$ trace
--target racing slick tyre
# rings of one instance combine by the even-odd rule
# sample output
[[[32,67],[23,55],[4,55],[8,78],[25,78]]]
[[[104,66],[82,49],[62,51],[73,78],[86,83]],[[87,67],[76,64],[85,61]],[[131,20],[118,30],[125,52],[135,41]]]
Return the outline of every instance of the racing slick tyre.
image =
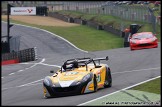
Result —
[[[93,79],[94,88],[94,92],[96,92],[98,90],[97,81],[96,75],[94,75],[94,81]]]
[[[106,71],[106,76],[104,84],[104,87],[107,88],[112,86],[112,79],[110,71],[108,71],[110,70]]]
[[[45,95],[44,98],[51,98],[51,96]]]
[[[132,50],[134,49],[130,48],[131,51],[134,51]]]

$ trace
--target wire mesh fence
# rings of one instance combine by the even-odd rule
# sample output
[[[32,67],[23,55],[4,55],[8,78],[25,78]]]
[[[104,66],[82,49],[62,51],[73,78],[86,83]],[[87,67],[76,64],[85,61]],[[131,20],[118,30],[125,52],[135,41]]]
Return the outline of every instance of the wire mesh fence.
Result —
[[[110,1],[8,1],[15,6],[47,6],[49,11],[58,11],[62,10],[69,11],[74,11],[83,13],[87,14],[102,15],[109,15],[118,17],[124,20],[137,21],[149,23],[151,23],[153,26],[154,31],[156,30],[155,25],[156,27],[156,18],[152,13],[149,8],[147,4],[140,5],[118,4],[114,3],[116,2]]]

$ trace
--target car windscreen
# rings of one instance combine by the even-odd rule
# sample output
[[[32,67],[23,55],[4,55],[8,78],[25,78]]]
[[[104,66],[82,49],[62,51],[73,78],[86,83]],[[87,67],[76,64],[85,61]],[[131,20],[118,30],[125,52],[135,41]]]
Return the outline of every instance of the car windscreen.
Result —
[[[134,36],[131,38],[136,39],[149,38],[151,38],[154,36],[152,34],[139,34]]]

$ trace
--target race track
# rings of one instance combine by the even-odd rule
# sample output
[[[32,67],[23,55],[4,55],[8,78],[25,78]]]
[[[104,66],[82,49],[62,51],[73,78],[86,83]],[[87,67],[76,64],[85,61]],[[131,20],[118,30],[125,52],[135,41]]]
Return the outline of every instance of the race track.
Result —
[[[37,47],[38,51],[38,55],[39,59],[36,61],[19,64],[8,65],[2,66],[1,77],[1,101],[2,105],[55,105],[53,106],[60,105],[77,105],[102,96],[119,90],[133,85],[138,83],[161,75],[160,65],[160,43],[158,48],[138,50],[132,51],[128,48],[124,48],[108,50],[103,51],[91,52],[86,53],[77,49],[65,41],[49,33],[40,30],[22,26],[14,25],[11,29],[11,35],[13,36],[17,35],[21,36],[21,42],[20,49],[23,49],[33,47]],[[56,98],[45,99],[43,96],[43,92],[42,81],[46,75],[51,75],[49,71],[52,69],[56,71],[61,64],[66,60],[70,58],[83,57],[88,56],[93,57],[102,57],[109,56],[109,61],[103,61],[103,63],[107,63],[110,67],[112,72],[112,88],[101,89],[97,91],[99,92],[73,96],[58,97]],[[2,23],[2,34],[4,35],[6,32],[6,23]]]

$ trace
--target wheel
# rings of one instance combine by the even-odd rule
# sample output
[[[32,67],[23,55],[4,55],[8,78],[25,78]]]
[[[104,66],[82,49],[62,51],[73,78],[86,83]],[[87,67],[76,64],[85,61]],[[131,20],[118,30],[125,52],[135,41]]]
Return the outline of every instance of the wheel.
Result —
[[[46,88],[45,87],[43,88],[44,92],[44,98],[50,98],[51,96],[48,92]]]
[[[130,50],[133,51],[133,50],[130,46]]]
[[[94,85],[94,91],[95,93],[98,89],[97,83],[97,79],[95,75],[94,76],[94,81],[93,79]]]
[[[107,71],[106,73],[105,84],[104,82],[104,87],[107,88],[112,86],[112,79],[110,71]]]

